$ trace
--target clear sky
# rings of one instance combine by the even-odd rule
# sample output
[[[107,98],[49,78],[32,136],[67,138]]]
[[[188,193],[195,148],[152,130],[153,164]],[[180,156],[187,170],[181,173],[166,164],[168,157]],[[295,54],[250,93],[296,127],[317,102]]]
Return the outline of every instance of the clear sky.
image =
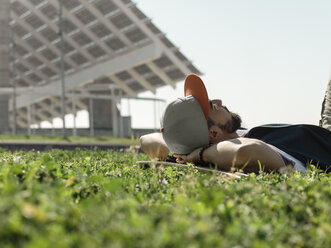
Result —
[[[210,98],[221,98],[226,106],[231,110],[239,113],[242,117],[244,125],[249,128],[258,125],[268,123],[299,123],[318,124],[322,102],[329,77],[331,65],[331,0],[203,0],[136,0],[137,5],[167,36],[204,74],[202,77],[206,85]],[[132,115],[133,127],[154,127],[154,111],[152,103],[131,102],[129,111]],[[176,90],[166,87],[159,89],[156,95],[145,93],[140,96],[164,98],[169,102],[183,95],[183,81],[177,85]],[[158,103],[156,107],[157,117],[157,124],[165,106]],[[123,103],[123,113],[127,112],[127,106]]]

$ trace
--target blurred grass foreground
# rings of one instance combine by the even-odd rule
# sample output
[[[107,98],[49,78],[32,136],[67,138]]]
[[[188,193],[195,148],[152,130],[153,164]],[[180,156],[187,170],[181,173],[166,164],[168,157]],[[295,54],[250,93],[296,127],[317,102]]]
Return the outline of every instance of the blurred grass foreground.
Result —
[[[147,159],[146,155],[126,152],[79,150],[72,151],[52,150],[48,152],[9,152],[2,149],[0,159],[0,247],[165,247],[331,247],[331,174],[324,174],[313,168],[305,175],[297,172],[286,174],[251,174],[247,178],[233,179],[213,173],[203,174],[191,168],[187,169],[168,167],[159,167],[148,169],[143,169],[136,165],[136,161]]]

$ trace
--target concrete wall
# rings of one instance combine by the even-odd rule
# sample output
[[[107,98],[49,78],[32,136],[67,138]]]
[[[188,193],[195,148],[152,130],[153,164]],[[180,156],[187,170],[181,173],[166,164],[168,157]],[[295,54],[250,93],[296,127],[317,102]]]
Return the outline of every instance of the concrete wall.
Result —
[[[122,125],[122,131],[121,135],[115,135],[113,132],[113,128],[108,126],[94,127],[93,131],[89,128],[76,128],[76,132],[77,136],[103,136],[120,137],[131,138],[132,134],[131,121],[131,116],[118,116],[118,125]],[[31,135],[62,135],[62,128],[30,128]],[[17,128],[17,134],[28,135],[28,128]],[[73,128],[66,128],[65,134],[68,136],[74,136]],[[9,132],[9,135],[13,133],[11,125]],[[111,116],[108,115],[107,118],[111,119]],[[108,121],[108,124],[111,125],[111,122]],[[1,126],[1,119],[0,124]]]
[[[93,99],[89,109],[91,127],[92,125],[95,130],[101,129],[99,130],[112,130],[113,136],[116,137],[125,137],[128,132],[127,128],[131,128],[131,117],[129,120],[122,117],[119,110],[116,105],[115,101],[109,100]],[[129,121],[130,127],[123,122]]]
[[[143,135],[155,132],[159,132],[159,130],[151,129],[131,129],[131,127],[128,129],[126,129],[124,138],[125,137],[130,139],[132,135],[134,138],[138,138]],[[62,129],[31,129],[31,135],[36,135],[47,136],[54,135],[61,136],[62,134]],[[104,136],[113,137],[112,131],[110,130],[102,130],[98,129],[94,131],[94,136],[97,137]],[[87,137],[90,136],[90,129],[88,128],[78,128],[77,131],[77,136],[83,136]],[[27,129],[18,129],[16,134],[24,135],[28,135],[28,133]],[[67,129],[66,130],[66,136],[73,136],[73,129],[69,128]],[[125,120],[124,123],[126,122]],[[125,126],[124,129],[125,131]]]
[[[62,128],[53,128],[55,129],[49,128],[34,128],[32,129],[31,130],[31,135],[40,135],[44,136],[51,135],[57,135],[61,136],[62,134]],[[131,138],[132,134],[134,134],[132,129],[131,128],[131,116],[122,116],[122,123],[123,133],[120,137]],[[97,137],[99,136],[118,137],[114,135],[112,128],[95,128],[93,132],[93,136]],[[77,128],[76,131],[77,136],[91,136],[91,132],[90,128]],[[21,128],[17,130],[17,134],[26,135],[28,135],[28,129],[23,129]],[[72,128],[67,128],[65,132],[66,136],[73,136],[73,132],[74,133]]]
[[[9,102],[7,98],[3,99],[1,99],[5,96],[1,95],[0,96],[0,134],[5,134],[9,132],[9,128],[8,113],[8,102]]]
[[[55,129],[48,129],[45,128],[41,129],[31,129],[31,135],[52,136],[50,135],[62,136],[62,129],[57,128]],[[94,137],[96,137],[105,136],[112,137],[112,131],[110,130],[94,130]],[[90,136],[90,129],[88,128],[78,128],[80,129],[76,129],[77,133],[77,136],[83,136],[87,137]],[[67,128],[65,133],[67,137],[68,136],[73,136],[73,129],[71,128]],[[16,134],[20,134],[27,135],[27,133],[28,133],[26,129],[19,129]]]
[[[113,113],[111,105],[113,103],[109,100],[107,100],[93,99],[93,125],[95,129],[111,129],[113,128],[113,124],[112,119]],[[116,114],[119,119],[120,114],[117,108],[116,110]]]
[[[62,136],[62,129],[57,128],[55,129],[44,128],[42,129],[31,129],[31,135],[51,136],[54,135],[58,136]],[[98,137],[102,136],[113,137],[112,130],[99,129],[95,129],[97,130],[94,130],[94,137]],[[89,128],[78,128],[77,130],[76,128],[77,134],[77,136],[82,136],[89,137],[91,133]],[[18,129],[16,134],[23,135],[28,135],[28,130],[26,129]],[[73,136],[73,129],[71,128],[67,128],[65,132],[66,136]],[[130,133],[125,133],[125,138],[131,138],[131,132],[134,131],[130,129]]]
[[[158,129],[143,129],[139,128],[141,129],[132,129],[132,135],[136,138],[138,138],[142,136],[143,135],[144,135],[156,132],[160,132],[160,130]]]
[[[10,87],[10,60],[9,56],[10,46],[10,29],[9,25],[10,17],[10,0],[0,0],[0,87]],[[0,98],[0,133],[7,133],[9,128],[8,125],[8,106],[9,96],[1,95]]]

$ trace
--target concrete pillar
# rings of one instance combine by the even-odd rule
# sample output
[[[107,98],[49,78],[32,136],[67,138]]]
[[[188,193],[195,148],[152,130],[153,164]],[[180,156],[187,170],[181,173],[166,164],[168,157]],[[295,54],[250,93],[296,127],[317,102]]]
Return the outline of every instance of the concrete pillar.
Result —
[[[90,98],[89,101],[89,113],[90,129],[90,136],[93,137],[94,135],[94,130],[95,126],[94,121],[95,120],[94,117],[95,117],[94,110],[94,99]]]
[[[119,116],[118,120],[119,118],[118,123],[119,127],[118,129],[119,135],[118,133],[119,137],[124,137],[124,129],[123,125],[124,125],[123,121],[122,112],[122,105],[120,100],[119,103]],[[122,98],[122,91],[120,91],[120,98]]]
[[[114,135],[118,137],[118,124],[114,126],[115,122],[117,123],[118,122],[120,117],[120,113],[114,101],[110,100],[94,99],[93,102],[93,112],[94,116],[93,121],[93,125],[95,130],[103,130],[108,131],[113,130]]]
[[[10,87],[10,60],[9,55],[10,47],[10,29],[9,25],[10,19],[10,0],[0,0],[0,87]],[[5,133],[9,132],[9,122],[8,118],[9,114],[8,107],[10,95],[1,95],[0,102],[0,133]]]
[[[123,137],[130,138],[131,136],[132,131],[131,126],[131,116],[124,116],[123,118],[122,116],[123,122]]]
[[[76,104],[76,100],[75,95],[72,99],[72,103],[73,115],[73,136],[77,136],[76,118],[77,116]]]
[[[50,101],[51,105],[50,107],[54,113],[55,111],[55,99],[53,98],[52,97]],[[52,116],[52,133],[51,131],[52,135],[55,135],[55,131],[54,120],[55,116]]]
[[[32,113],[31,109],[31,105],[30,103],[27,107],[27,121],[28,119],[27,128],[27,134],[30,135],[31,135],[31,126],[32,122],[31,117]]]
[[[117,108],[116,103],[115,101],[111,101],[111,110],[112,114],[111,119],[112,117],[112,136],[115,137],[119,137],[119,120],[118,116],[116,112]]]

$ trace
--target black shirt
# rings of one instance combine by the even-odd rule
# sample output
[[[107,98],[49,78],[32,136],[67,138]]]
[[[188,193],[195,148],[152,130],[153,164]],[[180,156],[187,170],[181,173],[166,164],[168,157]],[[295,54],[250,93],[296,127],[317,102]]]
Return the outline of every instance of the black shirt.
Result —
[[[258,139],[272,145],[293,156],[304,164],[312,164],[326,171],[331,172],[331,131],[314,125],[289,125],[269,124],[252,128],[244,137]]]

